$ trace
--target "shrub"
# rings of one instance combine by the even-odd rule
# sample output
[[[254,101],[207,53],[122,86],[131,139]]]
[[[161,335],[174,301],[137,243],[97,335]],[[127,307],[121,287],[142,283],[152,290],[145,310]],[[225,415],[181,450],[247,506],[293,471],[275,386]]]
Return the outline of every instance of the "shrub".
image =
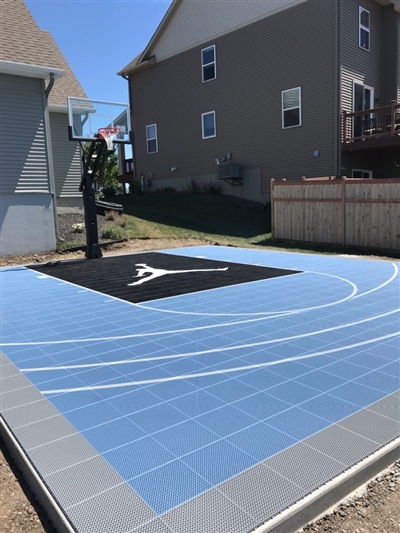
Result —
[[[85,230],[85,224],[83,223],[77,223],[72,225],[72,229],[74,233],[83,233]]]
[[[118,212],[111,210],[105,212],[105,219],[111,221],[115,221],[119,215],[118,216]]]
[[[194,194],[204,194],[217,195],[222,194],[222,188],[219,184],[212,182],[205,183],[201,184],[197,182],[193,179],[191,179],[191,183],[187,187],[188,191]]]
[[[122,239],[124,236],[122,229],[118,227],[111,226],[103,228],[101,235],[103,239],[118,240]]]
[[[102,192],[102,195],[104,199],[109,199],[114,197],[116,193],[116,191],[114,187],[105,187]]]

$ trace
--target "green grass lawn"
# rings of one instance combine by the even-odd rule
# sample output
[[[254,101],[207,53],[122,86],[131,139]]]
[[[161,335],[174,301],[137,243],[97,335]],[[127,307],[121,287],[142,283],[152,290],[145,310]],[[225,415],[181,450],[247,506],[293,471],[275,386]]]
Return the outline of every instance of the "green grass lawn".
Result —
[[[124,206],[124,213],[122,217],[116,216],[110,222],[112,226],[119,227],[119,236],[125,238],[196,238],[215,241],[221,244],[228,244],[240,246],[255,244],[261,241],[268,241],[271,237],[271,228],[270,209],[260,204],[249,205],[236,199],[217,195],[196,194],[185,192],[156,192],[143,195],[125,195],[116,197],[110,200]]]

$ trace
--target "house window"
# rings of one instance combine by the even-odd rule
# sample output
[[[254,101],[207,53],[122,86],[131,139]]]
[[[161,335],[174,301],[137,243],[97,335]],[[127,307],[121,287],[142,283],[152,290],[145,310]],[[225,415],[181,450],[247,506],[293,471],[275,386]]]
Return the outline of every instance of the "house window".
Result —
[[[146,133],[147,149],[147,153],[153,153],[158,152],[157,126],[157,124],[152,124],[147,126],[146,127]]]
[[[300,126],[302,122],[301,111],[301,87],[291,89],[282,91],[282,128],[288,128]]]
[[[353,169],[352,170],[352,178],[357,178],[372,179],[373,176],[371,175],[373,174],[371,170]]]
[[[216,51],[215,45],[211,46],[201,50],[202,70],[202,81],[204,82],[212,80],[216,78]]]
[[[216,137],[216,122],[215,111],[210,111],[212,112],[203,113],[202,116],[202,138],[205,139]]]
[[[370,50],[370,14],[367,10],[360,6],[359,7],[359,47],[360,47],[366,50]]]

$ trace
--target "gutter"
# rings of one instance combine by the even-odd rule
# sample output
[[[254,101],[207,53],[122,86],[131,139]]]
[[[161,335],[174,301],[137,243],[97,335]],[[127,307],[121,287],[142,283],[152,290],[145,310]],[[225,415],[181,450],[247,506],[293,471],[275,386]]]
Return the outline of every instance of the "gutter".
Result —
[[[41,79],[47,79],[53,75],[55,80],[56,80],[65,74],[66,71],[62,69],[51,68],[45,66],[21,63],[14,62],[10,61],[0,60],[0,73],[14,75],[19,76],[36,78]]]

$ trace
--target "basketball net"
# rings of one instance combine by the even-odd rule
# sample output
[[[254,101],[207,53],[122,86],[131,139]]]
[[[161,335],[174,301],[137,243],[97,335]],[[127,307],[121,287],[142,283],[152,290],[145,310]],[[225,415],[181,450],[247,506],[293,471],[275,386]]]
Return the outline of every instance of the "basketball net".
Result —
[[[113,150],[113,143],[114,139],[118,133],[119,133],[120,129],[119,127],[109,127],[105,128],[100,128],[98,131],[98,136],[100,139],[104,139],[106,141],[108,150],[111,151]]]

